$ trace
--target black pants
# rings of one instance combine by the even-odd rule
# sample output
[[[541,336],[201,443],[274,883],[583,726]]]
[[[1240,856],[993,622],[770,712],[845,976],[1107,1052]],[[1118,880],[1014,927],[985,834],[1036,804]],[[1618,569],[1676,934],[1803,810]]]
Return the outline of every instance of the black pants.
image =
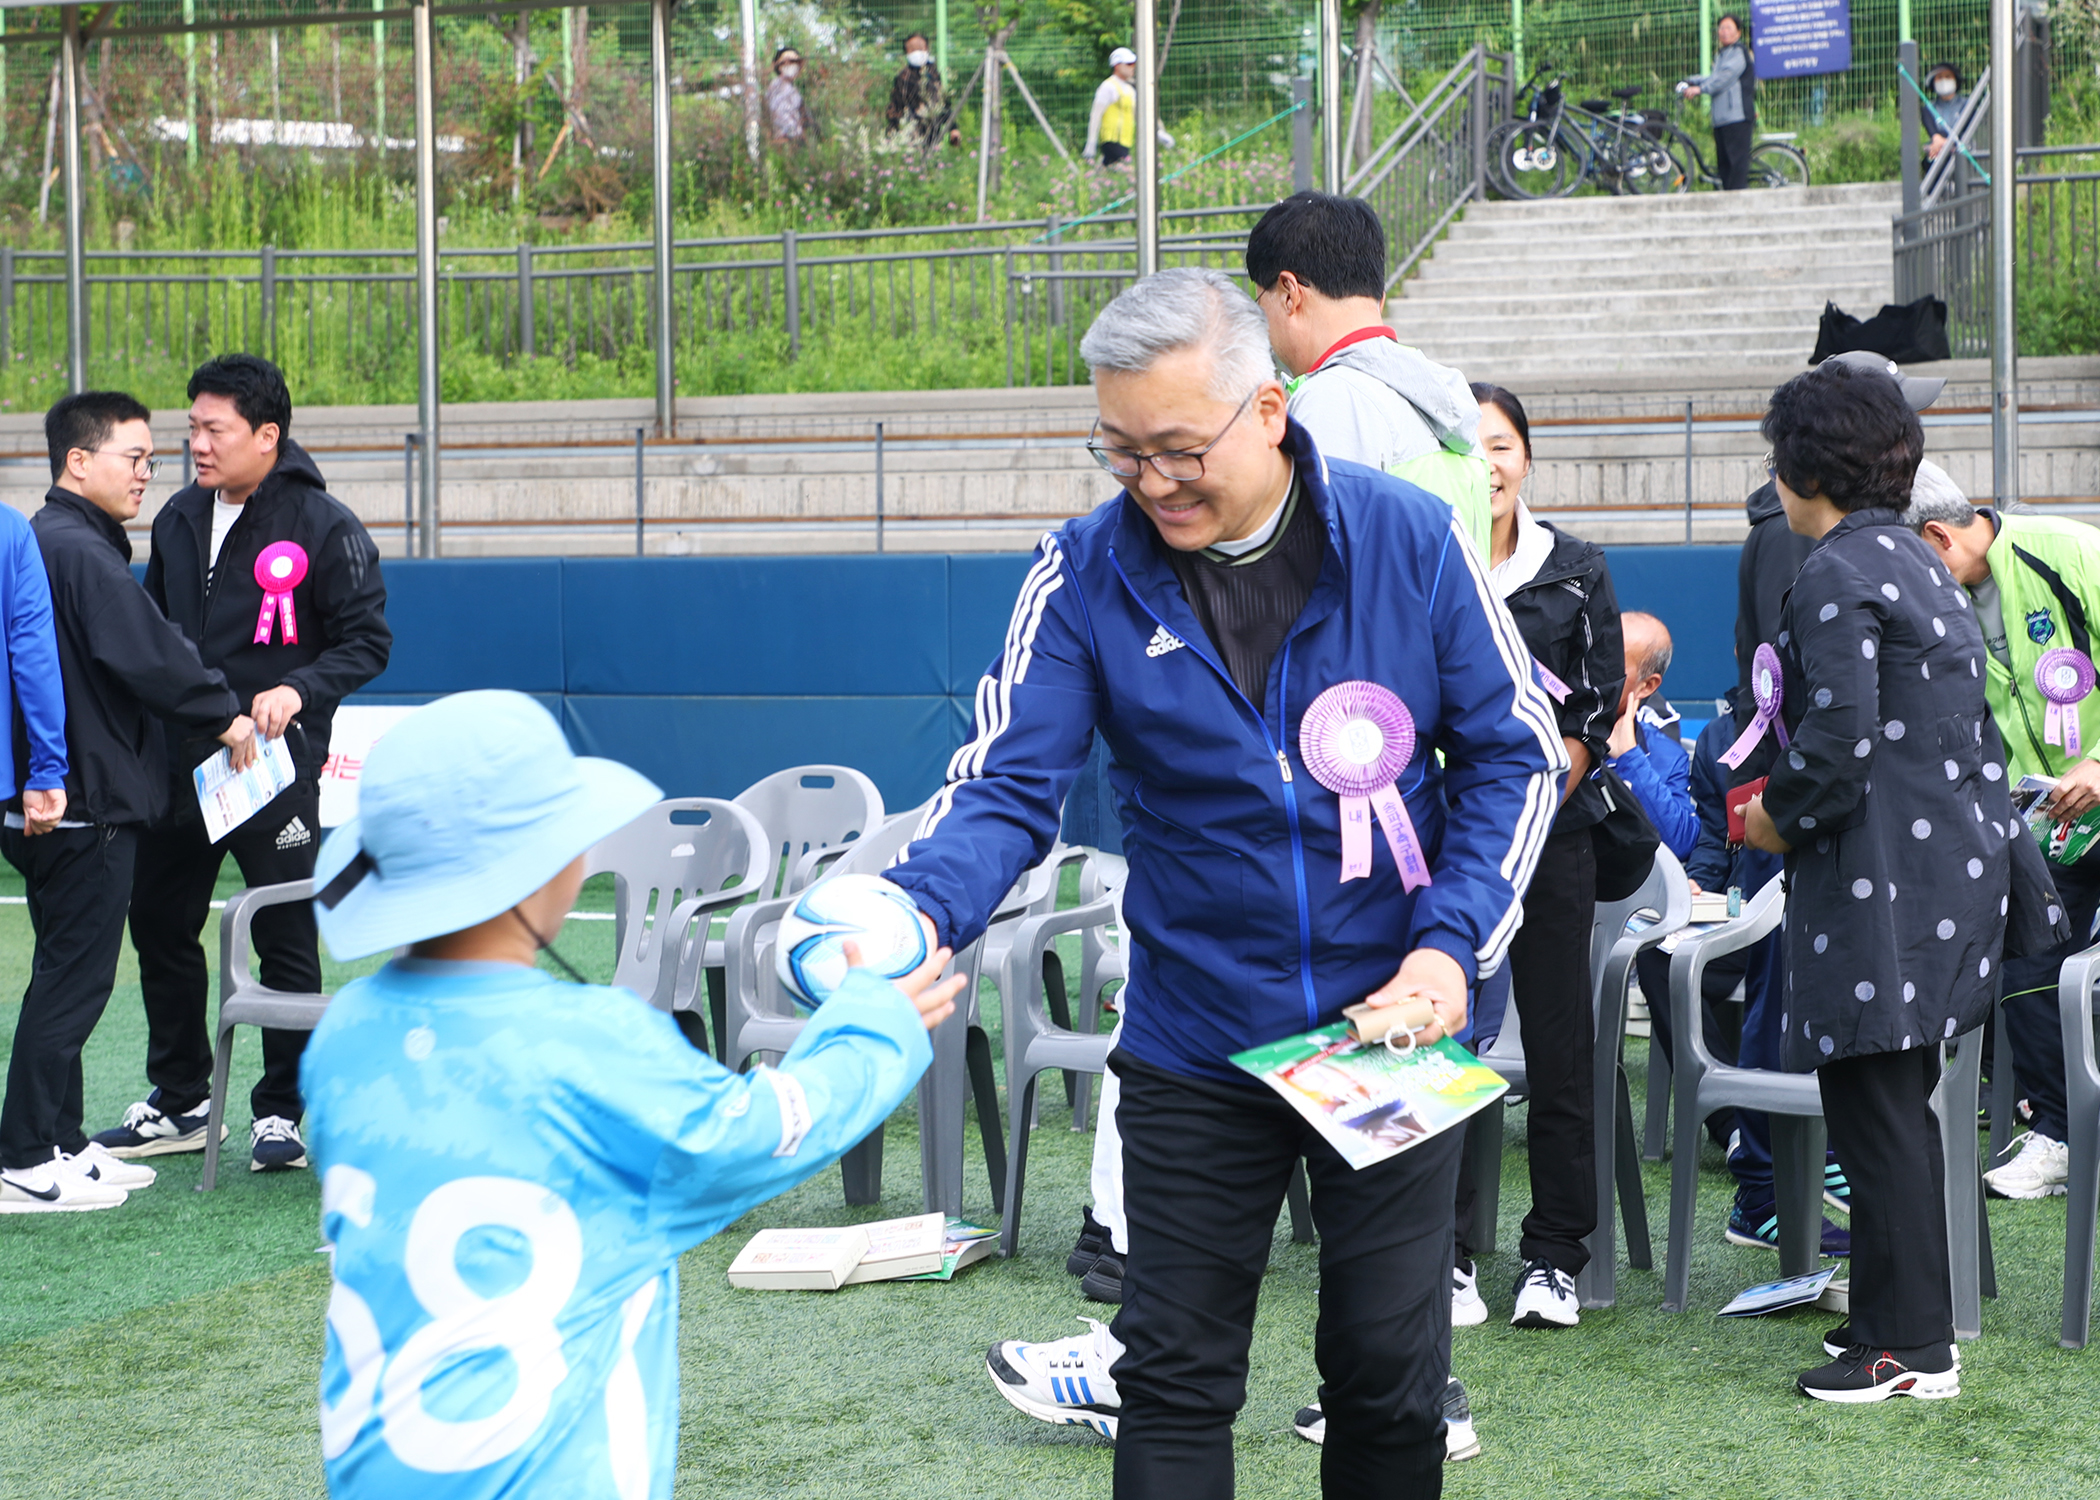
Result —
[[[1850,1320],[1856,1341],[1903,1351],[1952,1340],[1949,1258],[1944,1202],[1944,1167],[1938,1126],[1928,1102],[1941,1072],[1937,1045],[1841,1060],[1818,1069],[1829,1142],[1844,1165],[1851,1190]]]
[[[1113,166],[1131,157],[1131,148],[1116,142],[1104,141],[1099,145],[1100,160],[1103,166]]]
[[[2100,852],[2094,852],[2069,867],[2051,863],[2050,870],[2074,935],[2071,940],[2039,955],[2008,958],[2001,969],[2004,1025],[2012,1048],[2014,1072],[2021,1096],[2030,1101],[2035,1132],[2062,1143],[2068,1136],[2064,1054],[2058,1002],[2058,982],[2062,961],[2089,945],[2096,909],[2100,909]]]
[[[24,996],[12,1048],[4,1104],[0,1104],[0,1165],[13,1170],[43,1164],[58,1150],[72,1155],[84,1149],[81,1050],[105,1009],[114,984],[132,885],[138,831],[130,826],[97,826],[77,829],[61,828],[32,838],[13,828],[0,829],[0,850],[24,877],[35,945],[30,982]]]
[[[1533,1203],[1522,1224],[1520,1251],[1526,1261],[1542,1259],[1573,1276],[1585,1267],[1590,1256],[1585,1242],[1597,1221],[1593,1113],[1594,1005],[1590,979],[1590,939],[1595,907],[1595,868],[1592,835],[1586,828],[1549,835],[1524,900],[1524,921],[1511,945],[1512,999],[1519,1022],[1529,1090],[1528,1154]],[[1472,1254],[1473,1174],[1462,1172],[1457,1191],[1457,1246],[1462,1257]]]
[[[1327,1432],[1321,1461],[1326,1500],[1433,1500],[1441,1494],[1444,1387],[1448,1376],[1452,1197],[1461,1131],[1448,1131],[1382,1163],[1354,1171],[1287,1104],[1266,1090],[1173,1075],[1117,1051],[1110,1059],[1121,1085],[1116,1121],[1122,1134],[1129,1241],[1123,1302],[1113,1330],[1126,1347],[1113,1369],[1122,1399],[1113,1488],[1118,1500],[1224,1500],[1234,1494],[1232,1423],[1244,1400],[1257,1298],[1292,1164],[1304,1158],[1320,1245],[1320,1309],[1315,1346]]]
[[[130,923],[149,1030],[147,1078],[162,1093],[161,1108],[172,1115],[190,1110],[210,1096],[212,1037],[207,1015],[210,974],[200,938],[223,859],[230,852],[250,887],[310,878],[320,840],[317,781],[301,778],[216,846],[208,841],[200,818],[179,816],[149,830],[140,840]],[[254,920],[253,935],[260,981],[273,989],[315,994],[322,988],[317,936],[311,903],[298,902],[265,909]],[[263,1030],[264,1073],[250,1094],[254,1117],[281,1116],[297,1121],[303,1113],[297,1074],[308,1032]]]
[[[1753,121],[1746,120],[1731,124],[1713,126],[1716,149],[1717,169],[1723,191],[1745,190],[1748,184],[1749,157],[1755,125]]]

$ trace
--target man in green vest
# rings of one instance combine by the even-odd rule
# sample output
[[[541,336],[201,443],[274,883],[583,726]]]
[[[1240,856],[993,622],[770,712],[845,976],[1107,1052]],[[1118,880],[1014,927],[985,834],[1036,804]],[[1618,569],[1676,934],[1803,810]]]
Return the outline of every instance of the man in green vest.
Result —
[[[2071,821],[2100,806],[2100,693],[2063,708],[2076,722],[2051,733],[2049,707],[2036,674],[2047,653],[2068,648],[2092,660],[2091,632],[2100,621],[2100,529],[2075,520],[1973,507],[1942,471],[1929,461],[1919,468],[1905,519],[1940,555],[1973,602],[1987,647],[1986,694],[2004,743],[2009,777],[2042,776],[2057,782],[2047,812],[2058,821]],[[2100,846],[2071,865],[2050,864],[2074,936],[2068,943],[2037,955],[2007,959],[2001,968],[2004,1032],[2011,1045],[2016,1080],[2029,1112],[2029,1130],[2016,1157],[1985,1175],[1987,1186],[2001,1198],[2036,1199],[2065,1194],[2068,1170],[2065,1064],[2057,1006],[2057,975],[2063,959],[2088,945],[2100,899]]]
[[[1488,468],[1477,436],[1481,410],[1464,375],[1403,344],[1383,318],[1386,265],[1385,231],[1374,209],[1362,199],[1305,191],[1274,205],[1251,231],[1244,260],[1278,360],[1289,372],[1289,414],[1308,430],[1323,457],[1359,462],[1408,480],[1449,502],[1482,558],[1488,557],[1490,520]]]

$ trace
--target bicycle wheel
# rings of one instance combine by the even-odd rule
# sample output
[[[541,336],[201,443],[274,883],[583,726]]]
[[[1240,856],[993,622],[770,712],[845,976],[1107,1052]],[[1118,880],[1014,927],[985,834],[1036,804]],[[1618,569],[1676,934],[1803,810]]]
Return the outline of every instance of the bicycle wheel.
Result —
[[[1756,145],[1750,152],[1748,166],[1748,187],[1756,188],[1807,187],[1810,183],[1810,169],[1805,155],[1795,148],[1782,142],[1768,141]]]
[[[1490,134],[1487,145],[1491,171],[1506,197],[1531,200],[1561,197],[1572,191],[1580,180],[1581,152],[1568,150],[1568,143],[1547,122],[1509,121]]]
[[[1615,190],[1621,194],[1644,195],[1686,192],[1689,188],[1689,176],[1680,162],[1659,143],[1643,141],[1637,145],[1629,144],[1619,159]]]

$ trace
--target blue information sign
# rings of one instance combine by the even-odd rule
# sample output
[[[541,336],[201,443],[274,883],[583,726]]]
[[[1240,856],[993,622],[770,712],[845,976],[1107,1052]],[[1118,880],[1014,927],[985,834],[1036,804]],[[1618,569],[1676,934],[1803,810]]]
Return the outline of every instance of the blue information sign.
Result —
[[[1752,40],[1756,56],[1756,72],[1760,81],[1843,72],[1851,67],[1850,0],[1752,0]]]

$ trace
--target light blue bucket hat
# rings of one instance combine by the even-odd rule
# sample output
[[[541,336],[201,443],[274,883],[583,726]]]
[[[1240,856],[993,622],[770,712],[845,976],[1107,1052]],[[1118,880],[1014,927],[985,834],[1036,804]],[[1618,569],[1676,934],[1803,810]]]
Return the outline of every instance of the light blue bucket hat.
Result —
[[[362,768],[359,815],[329,834],[318,857],[314,879],[318,927],[334,956],[345,961],[472,927],[514,907],[601,839],[627,825],[662,797],[654,783],[615,761],[574,755],[551,714],[521,692],[471,691],[439,699],[405,718],[376,743]]]

